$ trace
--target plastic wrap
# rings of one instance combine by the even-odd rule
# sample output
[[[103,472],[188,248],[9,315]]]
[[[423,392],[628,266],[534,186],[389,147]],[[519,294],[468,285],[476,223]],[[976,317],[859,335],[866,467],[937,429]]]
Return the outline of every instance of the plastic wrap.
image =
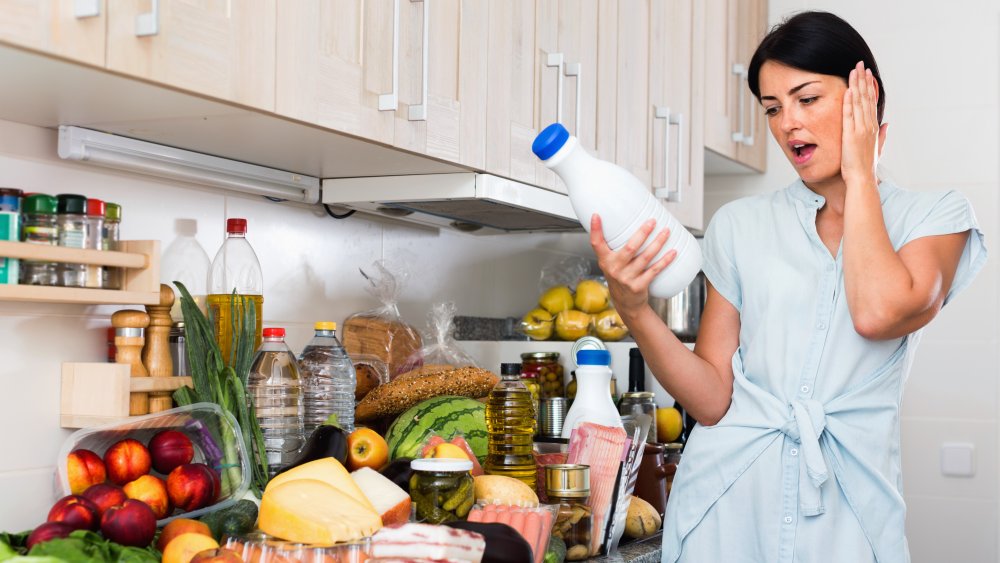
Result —
[[[402,372],[407,372],[425,365],[446,365],[454,367],[472,366],[479,367],[474,359],[462,349],[453,336],[454,330],[454,320],[457,310],[456,305],[452,302],[436,303],[429,314],[428,327],[425,340],[426,344],[408,358]]]

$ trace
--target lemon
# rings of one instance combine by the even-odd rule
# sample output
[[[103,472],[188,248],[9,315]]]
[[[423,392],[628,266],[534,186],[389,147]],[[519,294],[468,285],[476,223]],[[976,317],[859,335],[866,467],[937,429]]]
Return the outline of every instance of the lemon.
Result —
[[[657,438],[660,443],[668,443],[676,441],[681,435],[683,427],[683,420],[680,412],[677,408],[671,407],[666,408],[658,408],[656,411],[656,418]]]
[[[462,448],[453,444],[447,443],[442,443],[435,448],[433,457],[438,458],[458,459],[469,460],[468,456]]]

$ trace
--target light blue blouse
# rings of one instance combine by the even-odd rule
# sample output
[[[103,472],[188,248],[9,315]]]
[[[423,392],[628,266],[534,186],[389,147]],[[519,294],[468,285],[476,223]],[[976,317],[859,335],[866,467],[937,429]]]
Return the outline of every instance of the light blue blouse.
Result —
[[[675,477],[664,520],[663,561],[701,563],[909,562],[904,530],[905,509],[900,468],[899,411],[902,391],[921,332],[886,341],[866,340],[855,331],[844,294],[843,266],[840,251],[835,259],[817,234],[815,220],[826,200],[798,181],[782,191],[733,201],[716,212],[704,237],[704,272],[712,284],[740,313],[739,347],[733,358],[734,386],[730,410],[716,426],[694,428]],[[945,304],[970,283],[986,261],[986,249],[972,209],[965,197],[956,191],[925,193],[906,191],[884,180],[878,187],[887,229],[895,250],[917,238],[972,230]]]

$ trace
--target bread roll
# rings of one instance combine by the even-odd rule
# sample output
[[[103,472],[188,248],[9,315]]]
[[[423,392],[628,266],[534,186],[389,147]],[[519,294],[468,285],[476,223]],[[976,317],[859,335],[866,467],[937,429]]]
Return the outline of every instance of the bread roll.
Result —
[[[401,375],[394,380],[376,388],[369,393],[357,404],[355,416],[356,421],[363,422],[379,418],[398,415],[414,405],[424,400],[443,395],[455,395],[475,398],[485,396],[498,382],[500,377],[487,370],[471,367],[453,368],[449,366],[442,370],[419,374],[409,373]]]

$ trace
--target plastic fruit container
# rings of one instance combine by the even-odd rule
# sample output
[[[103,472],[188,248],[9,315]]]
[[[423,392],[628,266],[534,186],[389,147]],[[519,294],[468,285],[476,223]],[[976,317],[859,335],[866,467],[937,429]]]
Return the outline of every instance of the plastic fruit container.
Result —
[[[64,441],[59,454],[57,466],[57,490],[63,496],[71,494],[67,464],[68,457],[74,450],[83,449],[92,451],[103,459],[106,450],[119,441],[129,438],[137,440],[148,448],[151,439],[162,430],[176,430],[188,437],[193,445],[193,457],[190,463],[202,463],[214,469],[218,475],[225,473],[216,502],[208,506],[189,511],[176,508],[156,522],[159,527],[178,517],[192,518],[230,506],[245,495],[250,486],[251,474],[250,460],[244,446],[241,430],[235,418],[215,403],[196,403],[190,405],[76,431]],[[167,476],[151,467],[149,473],[166,481]]]
[[[245,535],[224,537],[221,547],[234,551],[247,563],[361,563],[368,560],[371,552],[371,543],[368,539],[329,546],[318,546],[285,541],[263,533],[258,532]]]

